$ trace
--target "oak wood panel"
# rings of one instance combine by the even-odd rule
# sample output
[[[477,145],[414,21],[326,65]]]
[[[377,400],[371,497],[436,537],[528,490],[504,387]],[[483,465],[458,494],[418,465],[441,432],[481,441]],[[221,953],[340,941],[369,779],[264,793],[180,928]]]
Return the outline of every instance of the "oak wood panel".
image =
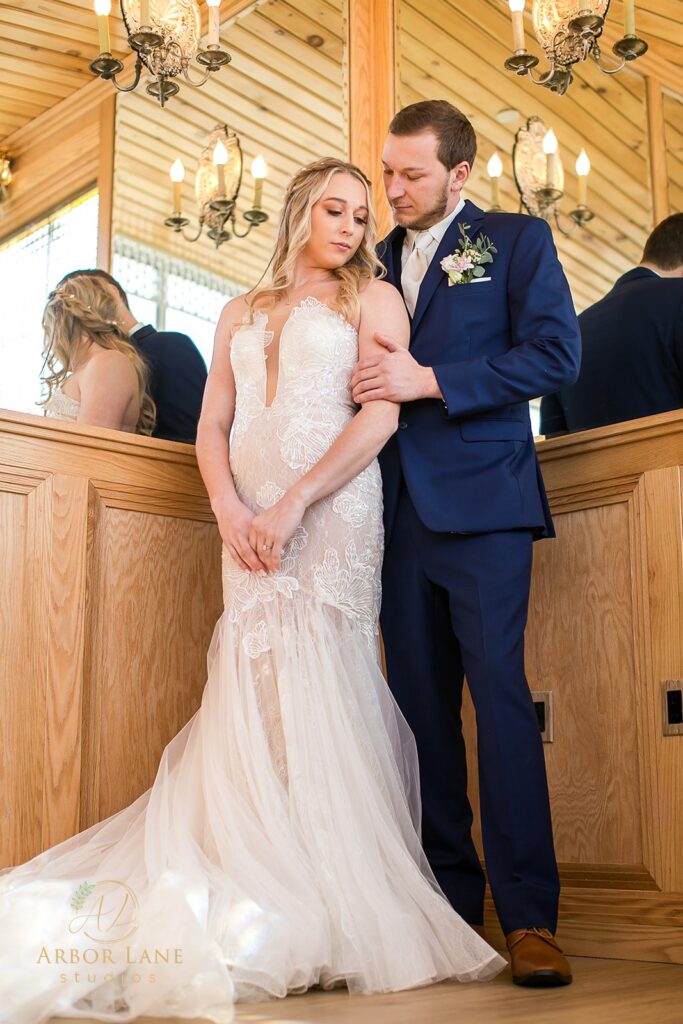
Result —
[[[46,590],[37,585],[46,572],[51,526],[50,484],[45,474],[1,467],[0,472],[0,552],[5,584],[0,590],[0,653],[3,714],[0,718],[0,771],[4,792],[1,832],[6,863],[18,863],[40,851],[42,837],[42,799],[44,760],[44,716],[46,641],[48,610]],[[16,737],[23,737],[23,743],[16,744]]]
[[[637,693],[634,666],[634,640],[629,533],[630,504],[624,501],[556,516],[557,541],[536,547],[527,649],[527,671],[532,689],[553,691],[554,743],[545,745],[549,784],[553,797],[553,820],[557,854],[559,861],[642,865],[641,800],[638,771]]]
[[[81,781],[81,709],[83,686],[83,658],[86,641],[83,618],[83,609],[85,600],[89,485],[87,479],[56,474],[51,478],[51,525],[49,573],[36,583],[47,587],[49,607],[45,685],[44,752],[42,779],[42,849],[67,839],[80,829],[79,792]]]
[[[163,749],[197,708],[206,679],[206,652],[221,607],[220,540],[191,446],[25,415],[0,412],[0,556],[10,573],[11,586],[0,595],[0,656],[8,671],[2,675],[4,714],[0,723],[0,763],[5,813],[0,854],[2,864],[19,863],[127,804],[151,785]]]
[[[651,738],[648,760],[652,782],[650,796],[652,802],[650,826],[659,840],[657,855],[657,880],[665,891],[683,892],[683,762],[681,737],[662,736],[662,711],[659,691],[661,680],[683,678],[683,506],[681,498],[681,468],[676,466],[647,473],[644,480],[644,516],[646,525],[647,575],[646,580],[651,644],[651,700],[642,703],[641,729]]]
[[[98,497],[91,557],[98,571],[88,610],[91,713],[87,717],[89,729],[88,756],[83,770],[97,780],[97,785],[82,791],[90,798],[84,802],[82,828],[99,821],[132,802],[152,783],[164,747],[197,710],[206,678],[206,651],[221,608],[220,581],[220,539],[213,524],[110,507]],[[138,570],[138,559],[145,571]]]

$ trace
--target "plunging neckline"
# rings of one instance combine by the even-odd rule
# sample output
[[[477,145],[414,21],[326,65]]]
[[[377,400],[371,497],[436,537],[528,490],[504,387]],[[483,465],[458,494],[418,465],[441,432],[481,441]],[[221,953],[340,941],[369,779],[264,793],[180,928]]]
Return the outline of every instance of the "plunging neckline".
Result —
[[[278,338],[277,373],[273,395],[271,402],[266,402],[268,390],[268,364],[266,350],[274,342],[275,332],[268,329],[269,315],[266,311],[254,310],[254,320],[258,317],[262,322],[261,330],[263,338],[262,357],[264,377],[263,406],[264,411],[271,411],[279,396],[282,365],[282,342],[285,331],[295,314],[299,313],[308,304],[312,304],[338,320],[347,328],[357,333],[357,328],[346,319],[343,315],[321,300],[314,296],[306,296],[293,306],[281,326]]]

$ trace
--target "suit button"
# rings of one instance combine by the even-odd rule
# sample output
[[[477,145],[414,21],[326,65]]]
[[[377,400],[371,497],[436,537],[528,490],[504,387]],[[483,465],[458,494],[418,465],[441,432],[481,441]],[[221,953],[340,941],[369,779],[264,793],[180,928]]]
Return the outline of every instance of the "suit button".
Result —
[[[399,421],[398,425],[400,429],[407,429],[408,425],[405,421]]]

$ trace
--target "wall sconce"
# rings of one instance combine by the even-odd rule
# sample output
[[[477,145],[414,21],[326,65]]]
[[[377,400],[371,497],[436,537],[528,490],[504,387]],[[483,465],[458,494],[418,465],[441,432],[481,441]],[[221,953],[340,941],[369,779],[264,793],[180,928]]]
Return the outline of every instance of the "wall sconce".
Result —
[[[578,181],[577,205],[569,214],[574,224],[568,229],[562,226],[558,205],[564,194],[564,172],[557,139],[552,129],[548,131],[539,117],[531,117],[516,133],[512,156],[514,179],[520,198],[519,212],[526,210],[529,214],[553,221],[561,233],[568,236],[594,218],[595,214],[587,207],[587,182],[590,169],[590,161],[586,152],[583,148],[575,164]],[[495,152],[486,164],[491,186],[491,211],[500,211],[500,179],[503,167],[500,157]]]
[[[9,194],[9,188],[13,179],[13,175],[11,165],[11,159],[6,152],[0,150],[0,201],[7,199]]]
[[[564,194],[564,172],[557,139],[552,129],[547,130],[540,117],[530,117],[525,125],[519,128],[516,134],[512,157],[514,177],[523,207],[532,215],[539,216],[549,221],[553,219],[562,234],[569,235],[593,219],[594,213],[586,206],[587,192],[587,179],[590,168],[590,162],[583,148],[577,162],[576,168],[579,179],[577,205],[569,214],[573,222],[572,228],[566,229],[561,225],[558,205]]]
[[[237,134],[225,125],[217,125],[209,137],[208,143],[201,155],[195,181],[195,191],[199,212],[198,226],[195,235],[187,237],[184,230],[191,221],[181,213],[181,185],[186,173],[182,163],[178,158],[173,164],[170,175],[173,186],[173,214],[163,222],[190,243],[197,241],[206,225],[208,234],[217,248],[232,237],[245,237],[251,230],[268,220],[268,215],[262,208],[263,181],[267,174],[267,166],[262,157],[256,157],[252,163],[251,170],[254,181],[254,193],[252,207],[244,212],[243,216],[248,226],[244,232],[237,231],[235,210],[242,182],[243,164],[243,155]]]
[[[629,62],[643,55],[648,49],[648,44],[635,35],[635,0],[624,0],[625,12],[624,35],[613,47],[613,52],[620,62],[617,66],[609,67],[603,63],[599,42],[610,5],[610,0],[533,0],[532,16],[535,37],[543,50],[550,66],[546,74],[535,78],[531,71],[540,61],[526,50],[524,34],[524,11],[527,0],[508,0],[512,19],[513,53],[503,64],[507,69],[521,76],[528,76],[532,83],[544,86],[561,95],[565,93],[573,79],[572,66],[590,56],[604,73],[615,74]]]

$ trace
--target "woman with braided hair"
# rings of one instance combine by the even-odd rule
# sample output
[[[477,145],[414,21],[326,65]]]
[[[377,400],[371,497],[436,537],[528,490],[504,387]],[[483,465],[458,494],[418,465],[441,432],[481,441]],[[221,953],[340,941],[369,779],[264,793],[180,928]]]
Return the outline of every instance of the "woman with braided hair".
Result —
[[[146,364],[124,330],[117,321],[115,300],[101,280],[86,276],[71,278],[61,283],[50,293],[43,315],[43,326],[45,333],[44,359],[48,372],[42,379],[49,393],[41,402],[47,415],[80,423],[151,435],[155,420],[155,407],[149,391],[149,372]]]

